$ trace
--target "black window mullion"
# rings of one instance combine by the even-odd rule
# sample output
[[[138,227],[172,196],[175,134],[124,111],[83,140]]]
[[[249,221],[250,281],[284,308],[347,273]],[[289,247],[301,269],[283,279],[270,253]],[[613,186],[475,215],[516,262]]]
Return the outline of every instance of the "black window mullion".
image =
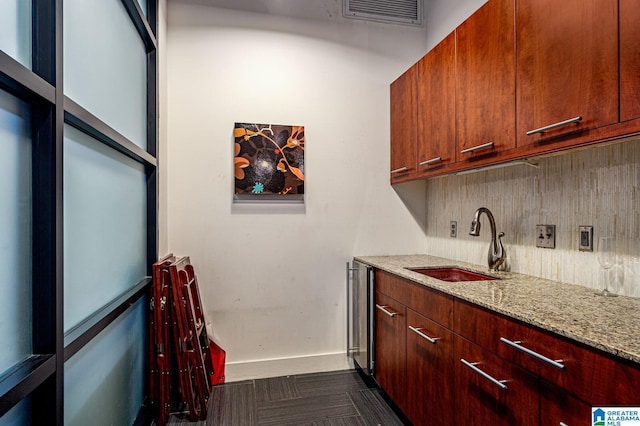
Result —
[[[98,118],[69,98],[64,97],[64,103],[65,113],[64,118],[65,122],[122,153],[138,162],[156,165],[155,157],[135,144]]]
[[[32,131],[33,239],[32,243],[33,273],[32,306],[33,348],[34,356],[49,357],[52,368],[51,376],[35,376],[34,380],[43,380],[32,393],[32,420],[34,424],[63,424],[63,354],[62,231],[62,89],[62,0],[33,0],[32,58],[33,74],[52,85],[53,95],[50,103],[39,102],[32,105]]]
[[[155,35],[139,5],[137,0],[121,0],[139,34],[145,46],[147,52],[157,49],[157,43]],[[153,13],[155,19],[155,12],[154,14]]]
[[[0,88],[20,98],[29,102],[38,102],[44,100],[51,102],[55,102],[55,88],[42,78],[35,74],[4,52],[0,51]]]

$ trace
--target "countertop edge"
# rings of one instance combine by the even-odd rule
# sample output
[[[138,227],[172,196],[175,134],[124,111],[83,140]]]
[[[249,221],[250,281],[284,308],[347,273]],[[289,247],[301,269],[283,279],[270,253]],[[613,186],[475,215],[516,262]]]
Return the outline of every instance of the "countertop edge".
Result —
[[[640,341],[630,328],[626,336],[623,329],[627,325],[616,320],[615,315],[607,315],[606,324],[610,324],[615,321],[617,327],[605,331],[606,325],[596,326],[593,320],[585,317],[585,308],[593,307],[586,312],[609,313],[601,304],[607,304],[616,309],[616,303],[628,310],[636,308],[637,318],[631,318],[628,324],[640,324],[640,299],[622,296],[605,300],[599,296],[595,296],[595,290],[574,284],[565,283],[509,272],[493,272],[482,266],[426,255],[404,255],[402,256],[355,256],[354,260],[455,297],[459,299],[508,317],[629,361],[640,364]],[[490,286],[497,281],[477,281],[473,284],[465,283],[446,283],[417,273],[405,268],[436,267],[452,266],[501,278],[495,285],[504,286],[514,293],[520,292],[519,297],[527,300],[526,309],[513,303],[506,307],[502,300],[496,304],[486,297],[474,296],[475,289],[481,290],[480,285]],[[581,303],[577,306],[562,302],[562,295],[579,293]],[[537,311],[530,307],[546,303],[551,305],[551,309]],[[555,294],[545,293],[544,289],[552,289]],[[558,307],[563,308],[559,311],[564,315],[557,315]],[[546,316],[549,312],[553,314],[550,319]]]

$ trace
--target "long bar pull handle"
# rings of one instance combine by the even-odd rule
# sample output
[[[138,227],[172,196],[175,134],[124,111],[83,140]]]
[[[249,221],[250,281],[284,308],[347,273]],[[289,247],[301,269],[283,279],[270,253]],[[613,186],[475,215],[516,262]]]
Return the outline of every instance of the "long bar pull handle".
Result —
[[[443,161],[441,157],[436,157],[419,163],[419,166],[429,165]]]
[[[494,142],[489,142],[484,144],[483,144],[473,147],[465,149],[461,151],[461,154],[471,153],[480,150],[487,148],[494,147]]]
[[[565,370],[565,365],[562,364],[563,360],[553,360],[532,350],[522,346],[520,341],[512,341],[505,338],[501,336],[500,341],[514,348],[531,356],[535,358],[551,365],[561,370]]]
[[[390,173],[393,174],[395,174],[409,171],[410,170],[406,167],[402,167],[391,171]]]
[[[397,313],[393,312],[390,311],[386,309],[387,307],[388,306],[384,306],[377,304],[376,303],[376,308],[380,310],[390,317],[393,317],[397,315]]]
[[[469,362],[464,359],[461,359],[461,362],[468,367],[497,386],[506,391],[508,388],[506,384],[507,380],[498,380],[488,374],[475,366],[479,363],[473,363]]]
[[[582,121],[582,116],[578,116],[573,118],[552,124],[545,126],[532,130],[526,132],[526,135],[529,136],[539,133],[543,133],[550,130],[564,126],[569,124],[578,123]]]
[[[431,343],[436,344],[437,340],[439,340],[439,338],[433,338],[423,333],[421,328],[417,328],[412,326],[407,327],[412,331],[417,334]]]

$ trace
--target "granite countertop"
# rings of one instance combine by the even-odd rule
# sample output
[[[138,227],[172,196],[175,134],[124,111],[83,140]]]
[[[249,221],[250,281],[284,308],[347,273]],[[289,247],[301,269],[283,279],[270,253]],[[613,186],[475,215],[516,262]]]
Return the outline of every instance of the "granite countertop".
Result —
[[[558,282],[510,272],[490,272],[488,267],[426,255],[403,255],[399,256],[362,256],[354,259],[380,269],[508,316],[640,364],[640,299],[623,296],[609,298],[596,295],[596,290],[577,285]],[[501,278],[501,280],[478,282],[445,282],[411,271],[405,268],[435,267],[452,266]]]

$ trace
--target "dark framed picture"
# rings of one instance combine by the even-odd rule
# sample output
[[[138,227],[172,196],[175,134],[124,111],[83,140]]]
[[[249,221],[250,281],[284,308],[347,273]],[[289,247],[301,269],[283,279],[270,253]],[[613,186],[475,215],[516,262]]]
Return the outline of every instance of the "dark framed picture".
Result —
[[[305,138],[303,126],[247,123],[235,123],[234,130],[234,155],[235,191],[236,199],[255,199],[259,198],[271,200],[287,198],[301,200],[304,193],[304,183],[305,179],[304,164]]]

